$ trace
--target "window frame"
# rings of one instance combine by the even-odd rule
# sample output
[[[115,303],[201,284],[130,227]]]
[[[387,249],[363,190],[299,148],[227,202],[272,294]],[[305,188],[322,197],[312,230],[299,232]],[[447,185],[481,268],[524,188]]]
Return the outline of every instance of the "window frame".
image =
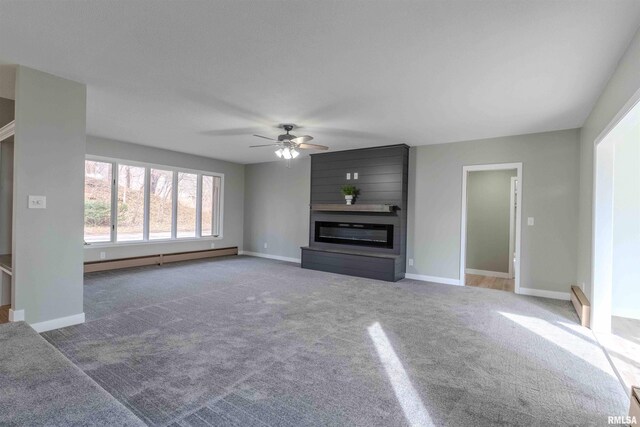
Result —
[[[86,155],[84,160],[107,163],[111,164],[112,172],[111,195],[111,220],[110,241],[90,243],[85,244],[85,248],[98,247],[125,246],[163,244],[175,242],[183,242],[209,240],[214,241],[224,239],[224,189],[225,177],[224,173],[185,168],[146,162],[92,155]],[[144,204],[144,215],[143,240],[117,242],[117,212],[118,190],[118,174],[113,172],[118,170],[119,165],[125,165],[145,168]],[[173,172],[172,195],[172,229],[171,238],[163,239],[149,239],[150,196],[150,169],[158,169]],[[196,236],[177,238],[177,230],[178,172],[196,174],[197,189],[196,208]],[[213,233],[217,213],[218,217],[219,235],[202,236],[201,218],[202,200],[202,175],[220,177],[219,210],[213,210],[211,228]],[[216,205],[213,198],[211,204]]]

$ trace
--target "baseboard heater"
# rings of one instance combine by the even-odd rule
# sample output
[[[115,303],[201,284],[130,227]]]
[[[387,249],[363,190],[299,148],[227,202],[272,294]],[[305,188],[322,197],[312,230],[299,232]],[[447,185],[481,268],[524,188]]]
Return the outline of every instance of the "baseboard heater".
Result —
[[[590,326],[590,304],[588,300],[580,287],[575,285],[571,287],[571,301],[577,313],[580,320],[582,326],[589,328]]]
[[[168,263],[183,261],[218,257],[234,255],[238,254],[238,247],[229,247],[225,248],[193,251],[134,257],[116,259],[100,261],[84,262],[84,272],[87,273],[134,267],[154,265],[162,265]]]

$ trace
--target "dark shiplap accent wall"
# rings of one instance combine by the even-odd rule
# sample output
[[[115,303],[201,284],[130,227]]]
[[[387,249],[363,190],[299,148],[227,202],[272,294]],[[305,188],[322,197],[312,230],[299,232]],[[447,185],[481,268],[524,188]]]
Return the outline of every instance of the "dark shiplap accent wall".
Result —
[[[397,280],[403,277],[405,269],[407,214],[408,160],[409,148],[405,144],[329,153],[315,154],[311,156],[311,180],[310,203],[346,203],[340,189],[344,184],[355,185],[360,191],[355,203],[360,204],[391,204],[397,207],[393,213],[329,212],[311,212],[309,242],[314,251],[303,251],[302,260],[303,267],[388,280]],[[359,246],[334,244],[314,241],[315,221],[329,221],[389,224],[394,224],[394,248],[367,248]],[[394,256],[392,262],[375,258],[384,255]],[[344,253],[321,253],[319,249],[344,251]],[[387,267],[371,268],[377,262]],[[352,179],[346,180],[346,173],[351,173]],[[358,173],[358,179],[353,179],[353,173]],[[350,256],[357,251],[358,255]],[[372,258],[366,258],[368,253]]]

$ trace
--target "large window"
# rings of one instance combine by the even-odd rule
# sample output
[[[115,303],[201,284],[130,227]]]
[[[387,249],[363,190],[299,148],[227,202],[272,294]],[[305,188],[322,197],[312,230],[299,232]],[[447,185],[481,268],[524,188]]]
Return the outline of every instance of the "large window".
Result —
[[[97,243],[139,242],[221,236],[221,204],[223,176],[219,174],[174,169],[169,167],[98,159],[87,159],[85,163],[85,241],[90,244]]]
[[[84,232],[86,243],[107,242],[111,242],[112,216],[111,217],[112,205],[112,163],[87,160],[85,163],[85,211]]]
[[[149,240],[160,239],[170,239],[172,236],[172,216],[173,194],[173,172],[165,170],[155,169],[150,169],[150,197],[149,201],[150,205],[149,212]]]
[[[221,188],[221,178],[217,176],[202,175],[202,188],[201,203],[202,207],[201,222],[201,230],[202,236],[219,236],[220,224],[219,210],[217,205]]]
[[[197,212],[197,202],[198,178],[196,174],[186,173],[179,172],[178,175],[177,200],[177,238],[188,237],[196,237]]]
[[[144,240],[145,195],[145,168],[141,167],[126,165],[118,165],[118,193],[117,230],[117,241],[129,241]]]

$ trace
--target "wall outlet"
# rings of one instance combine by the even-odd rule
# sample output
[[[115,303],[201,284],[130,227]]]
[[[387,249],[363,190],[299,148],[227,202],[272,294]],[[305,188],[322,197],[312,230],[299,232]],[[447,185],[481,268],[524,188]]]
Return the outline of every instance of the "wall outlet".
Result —
[[[263,246],[265,250],[266,249],[268,248],[268,244],[265,242]]]
[[[102,260],[106,259],[106,253],[105,251],[101,251],[99,255],[100,259]]]
[[[46,196],[42,196],[30,195],[28,197],[28,208],[31,209],[46,209]]]
[[[414,259],[409,259],[408,264],[409,262],[409,266],[413,266],[414,264]]]
[[[351,179],[351,173],[346,173],[346,179],[349,180]]]
[[[357,180],[358,178],[358,174],[356,171],[353,175],[354,180]]]
[[[212,248],[210,249],[214,249],[215,247],[215,243],[211,243],[210,247]]]
[[[528,216],[527,221],[528,226],[534,226],[534,217],[529,217]]]

